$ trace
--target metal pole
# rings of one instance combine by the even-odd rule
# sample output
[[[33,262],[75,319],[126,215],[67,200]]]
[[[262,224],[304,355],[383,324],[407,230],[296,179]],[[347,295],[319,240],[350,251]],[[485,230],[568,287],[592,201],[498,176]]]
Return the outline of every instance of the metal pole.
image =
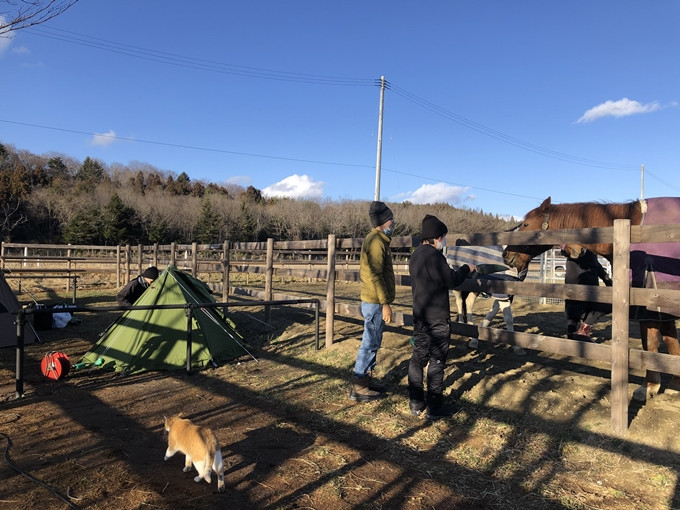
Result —
[[[187,322],[187,333],[186,337],[187,341],[186,354],[186,369],[187,375],[191,373],[192,339],[192,329],[193,309],[192,305],[186,308]]]
[[[378,125],[377,148],[376,171],[375,193],[374,200],[380,200],[380,185],[381,163],[382,141],[383,111],[385,83],[385,77],[381,75],[380,95],[379,116]]]
[[[23,310],[19,310],[16,321],[17,330],[16,357],[16,398],[21,398],[23,395],[23,376],[24,354],[24,336],[25,314]]]

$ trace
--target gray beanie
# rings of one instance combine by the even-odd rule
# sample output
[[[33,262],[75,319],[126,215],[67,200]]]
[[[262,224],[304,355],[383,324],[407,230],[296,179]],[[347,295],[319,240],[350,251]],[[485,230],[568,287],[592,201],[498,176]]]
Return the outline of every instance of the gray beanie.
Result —
[[[373,201],[370,206],[369,211],[369,215],[371,223],[373,227],[381,226],[389,220],[393,218],[393,213],[385,203],[380,201]]]

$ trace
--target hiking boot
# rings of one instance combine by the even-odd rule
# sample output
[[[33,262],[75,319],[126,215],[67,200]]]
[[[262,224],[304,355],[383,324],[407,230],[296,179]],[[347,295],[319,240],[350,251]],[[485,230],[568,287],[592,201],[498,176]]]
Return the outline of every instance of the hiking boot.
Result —
[[[371,390],[381,393],[385,393],[387,390],[386,386],[372,377],[372,375],[369,375],[368,388]]]
[[[410,400],[409,403],[409,407],[411,415],[416,416],[418,416],[425,410],[427,406],[425,402],[424,401],[414,400]]]
[[[428,394],[426,414],[426,418],[431,421],[435,421],[444,418],[450,417],[457,413],[459,409],[455,404],[443,404],[443,396],[440,394]]]
[[[352,386],[349,397],[352,400],[356,402],[368,402],[380,399],[384,395],[379,392],[369,388],[370,378],[368,375],[361,377],[354,376],[352,379]]]

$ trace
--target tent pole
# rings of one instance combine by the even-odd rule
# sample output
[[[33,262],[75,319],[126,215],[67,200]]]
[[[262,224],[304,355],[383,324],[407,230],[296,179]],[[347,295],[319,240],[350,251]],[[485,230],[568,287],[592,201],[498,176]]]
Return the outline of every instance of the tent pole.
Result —
[[[25,313],[23,310],[19,310],[16,321],[17,329],[16,358],[16,398],[21,398],[23,395],[23,376],[24,354],[24,335]]]
[[[191,348],[192,341],[192,328],[193,310],[193,306],[189,305],[186,309],[187,321],[187,333],[186,340],[187,338],[186,357],[186,368],[187,374],[191,374],[191,363],[192,347]]]

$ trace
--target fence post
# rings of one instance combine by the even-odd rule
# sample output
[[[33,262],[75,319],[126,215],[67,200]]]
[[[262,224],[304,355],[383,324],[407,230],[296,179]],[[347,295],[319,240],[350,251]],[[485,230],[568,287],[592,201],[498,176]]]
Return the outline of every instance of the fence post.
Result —
[[[152,265],[156,267],[158,267],[158,243],[154,243],[153,246],[153,258]]]
[[[116,284],[117,288],[121,288],[121,269],[120,265],[121,259],[121,246],[117,244],[116,251]]]
[[[125,271],[126,277],[124,281],[129,282],[131,278],[131,267],[130,269],[131,261],[131,249],[130,245],[126,244],[125,247]]]
[[[223,244],[223,255],[222,259],[223,269],[223,273],[222,277],[223,281],[223,301],[228,303],[229,287],[229,270],[230,260],[229,241],[225,240]],[[227,309],[225,306],[224,312],[227,313]]]
[[[329,234],[328,238],[327,255],[327,294],[326,298],[327,302],[326,311],[326,330],[325,334],[326,338],[326,347],[328,348],[333,344],[334,332],[335,289],[335,268],[336,246],[336,239],[335,234]]]
[[[612,296],[612,329],[611,352],[611,396],[612,408],[611,423],[614,434],[625,435],[628,429],[628,393],[629,361],[629,315],[630,293],[629,273],[630,265],[630,220],[614,219],[613,259],[612,270],[613,275]]]
[[[192,258],[191,265],[192,275],[194,278],[198,278],[198,264],[197,255],[198,245],[195,241],[192,244]]]
[[[139,273],[137,274],[141,274],[143,273],[145,269],[143,265],[143,245],[139,243],[138,248],[138,261]]]
[[[270,301],[273,299],[273,290],[272,286],[273,276],[273,238],[268,238],[267,241],[266,262],[265,283],[265,300]],[[265,322],[269,323],[271,318],[271,306],[267,305],[264,310]]]
[[[171,246],[170,251],[170,265],[175,266],[176,266],[176,243],[172,242],[170,246]]]
[[[67,250],[67,267],[69,277],[70,275],[70,271],[72,268],[72,263],[71,259],[72,255],[72,251],[70,247]],[[67,293],[70,289],[71,279],[67,278],[66,289]],[[74,281],[74,289],[75,287],[75,279]]]

